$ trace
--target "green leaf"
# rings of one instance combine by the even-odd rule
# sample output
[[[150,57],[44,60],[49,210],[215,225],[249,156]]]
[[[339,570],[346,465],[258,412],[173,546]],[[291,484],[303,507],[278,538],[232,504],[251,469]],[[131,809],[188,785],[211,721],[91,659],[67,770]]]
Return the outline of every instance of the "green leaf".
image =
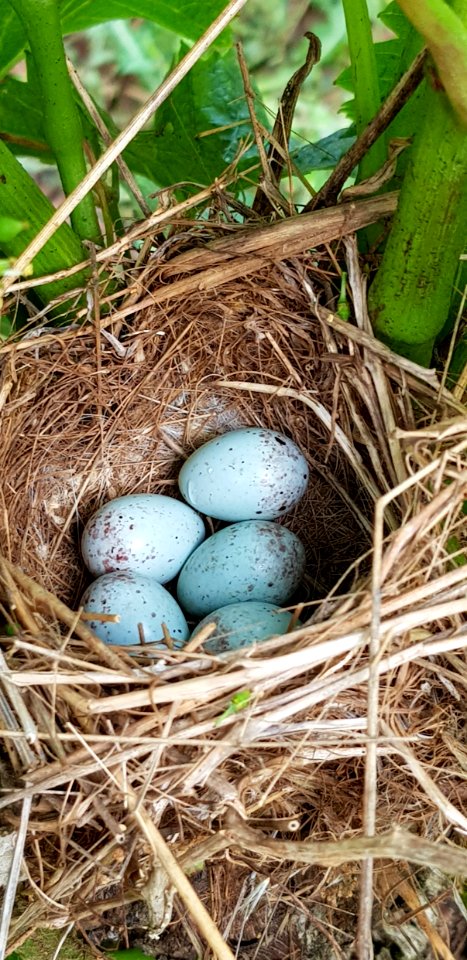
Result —
[[[0,84],[0,140],[4,140],[13,154],[20,157],[33,156],[45,163],[54,163],[54,157],[46,140],[43,125],[43,116],[37,94],[37,88],[33,80],[26,82],[20,81],[12,77],[6,77]],[[80,110],[81,120],[85,137],[95,146],[96,131],[94,126],[77,95],[75,96]],[[119,132],[106,115],[101,111],[114,136]]]
[[[60,7],[64,33],[75,32],[106,21],[124,19],[135,17],[151,20],[179,35],[191,40],[196,40],[225,7],[225,0],[205,0],[201,3],[197,0],[62,0]]]
[[[0,138],[5,140],[12,152],[20,156],[36,156],[47,162],[53,162],[53,157],[46,141],[43,126],[43,117],[37,93],[32,84],[20,81],[11,77],[6,77],[0,84]]]
[[[221,715],[216,719],[215,726],[220,725],[223,720],[239,712],[247,707],[251,699],[252,694],[250,690],[243,690],[245,691],[240,691],[233,695],[227,707]]]
[[[138,21],[136,25],[133,20],[118,20],[99,25],[93,28],[88,35],[89,51],[89,65],[86,71],[86,81],[89,92],[96,96],[102,85],[101,68],[107,65],[121,77],[137,77],[143,89],[152,92],[160,82],[162,76],[166,74],[178,49],[180,38],[159,25],[147,20]]]
[[[141,174],[160,186],[169,186],[178,181],[192,180],[196,182],[209,183],[222,172],[234,157],[240,141],[245,139],[249,131],[249,120],[239,68],[233,50],[223,54],[217,51],[203,58],[177,88],[173,95],[158,111],[153,129],[140,132],[124,152],[124,158],[134,173]],[[3,134],[11,151],[18,156],[35,155],[44,162],[53,162],[53,157],[46,141],[35,85],[9,77],[0,83],[0,139]],[[109,116],[100,111],[112,136],[116,136],[119,131]],[[92,136],[91,121],[82,111],[83,128],[88,139]],[[220,133],[199,138],[199,134],[220,127],[230,127]],[[259,106],[258,113],[266,123]]]
[[[162,186],[169,186],[178,182],[188,181],[203,185],[212,183],[235,157],[240,143],[249,135],[249,119],[240,72],[235,53],[231,50],[224,54],[216,52],[207,55],[197,63],[156,114],[154,128],[138,135],[124,154],[132,170],[143,174]],[[251,158],[243,158],[240,166],[251,165]],[[182,44],[181,57],[187,51]]]
[[[467,126],[467,3],[463,0],[455,0],[449,4],[442,0],[420,0],[415,4],[410,0],[398,0],[400,6],[415,27],[424,38],[434,62],[440,82],[463,126]]]
[[[60,9],[64,34],[84,30],[97,24],[114,20],[138,17],[150,20],[188,40],[197,40],[225,6],[225,0],[205,0],[201,3],[196,0],[61,0]],[[0,2],[0,77],[4,76],[10,68],[21,56],[26,44],[25,34],[21,23],[7,0]],[[231,33],[227,29],[215,46],[219,48],[224,48]]]
[[[19,19],[7,0],[4,0],[0,5],[0,78],[5,75],[14,64],[23,51],[25,44],[25,36],[23,27]]]
[[[6,243],[18,236],[23,230],[27,228],[28,224],[27,222],[18,220],[12,217],[0,215],[0,243]]]
[[[291,150],[291,159],[304,175],[315,170],[324,170],[333,168],[339,160],[355,141],[355,132],[353,126],[338,130],[314,144],[310,144]]]
[[[28,221],[28,227],[17,236],[1,243],[2,253],[7,257],[17,258],[52,215],[54,210],[53,206],[19,162],[0,139],[0,207],[3,216]],[[72,266],[86,259],[86,252],[81,243],[68,224],[63,224],[33,260],[34,275],[42,276]],[[86,281],[86,273],[82,271],[73,276],[51,282],[38,287],[38,296],[45,302]]]

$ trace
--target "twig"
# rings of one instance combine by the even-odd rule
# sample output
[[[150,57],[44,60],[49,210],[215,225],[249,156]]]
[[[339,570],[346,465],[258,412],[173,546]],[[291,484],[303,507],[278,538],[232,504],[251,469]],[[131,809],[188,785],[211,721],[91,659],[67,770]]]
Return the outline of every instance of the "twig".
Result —
[[[14,570],[10,568],[8,562],[0,556],[0,572],[9,596],[9,605],[11,612],[15,614],[22,626],[33,636],[39,636],[40,632],[39,628],[31,612],[25,599],[17,587],[14,576]]]
[[[449,374],[452,358],[456,344],[459,329],[462,319],[467,298],[467,284],[464,289],[452,332],[448,353],[444,365],[440,389],[438,397],[439,402],[441,392],[445,387]],[[463,390],[462,392],[458,397],[458,399],[462,400]],[[457,396],[456,391],[456,385],[453,390],[454,395]]]
[[[110,146],[112,142],[112,138],[93,100],[82,83],[78,73],[69,58],[67,56],[66,63],[70,77],[82,101],[92,120],[99,132],[106,147]],[[143,195],[132,173],[121,155],[116,157],[116,162],[124,181],[135,198],[145,216],[149,217],[152,212]]]
[[[367,199],[340,204],[334,207],[292,217],[267,226],[242,227],[235,231],[233,236],[212,241],[202,250],[194,249],[173,259],[167,269],[167,274],[186,272],[197,269],[201,266],[212,266],[225,260],[226,256],[236,258],[245,255],[273,256],[278,259],[288,258],[318,244],[323,244],[375,222],[381,217],[391,215],[397,209],[398,193],[394,192]]]
[[[160,864],[178,893],[200,931],[218,960],[234,960],[234,956],[222,937],[218,929],[168,845],[143,806],[139,804],[135,791],[127,786],[126,790],[132,815],[145,836],[153,851],[155,863]]]
[[[369,644],[369,658],[367,700],[367,732],[368,740],[366,750],[363,805],[363,831],[369,838],[376,834],[376,820],[378,759],[377,746],[379,727],[379,684],[381,607],[382,557],[384,537],[384,506],[380,506],[387,501],[385,496],[376,504],[373,545],[372,586],[372,611]],[[360,879],[360,892],[357,934],[357,944],[361,958],[368,956],[372,939],[373,877],[373,858],[369,857],[363,861]]]
[[[237,56],[242,77],[246,100],[251,122],[259,157],[264,177],[267,177],[269,170],[268,160],[261,133],[254,108],[255,95],[251,85],[248,69],[243,52],[242,44],[237,41],[236,48]]]
[[[17,885],[19,880],[22,860],[32,802],[32,796],[24,798],[23,803],[21,817],[14,852],[10,867],[7,884],[5,889],[0,922],[0,960],[4,960],[6,953],[9,925],[15,901]]]
[[[101,661],[120,673],[131,671],[124,658],[113,653],[106,644],[102,641],[79,619],[79,615],[70,610],[67,606],[54,595],[38,584],[7,560],[2,559],[4,566],[14,579],[31,597],[35,604],[55,614],[60,621],[73,629],[74,633],[84,641],[92,653]]]
[[[118,136],[99,159],[83,180],[69,195],[58,208],[48,222],[40,231],[17,260],[8,277],[4,277],[0,289],[6,292],[16,279],[25,272],[34,258],[42,249],[58,228],[64,222],[136,135],[143,127],[220,34],[243,7],[248,0],[231,0],[221,13],[211,24],[208,29],[181,60],[170,74],[140,109],[127,126]]]
[[[230,845],[258,853],[271,859],[289,860],[295,863],[320,864],[326,866],[336,866],[349,861],[366,859],[369,855],[380,858],[402,859],[453,874],[465,875],[467,868],[467,850],[446,844],[437,844],[421,838],[399,827],[379,836],[367,837],[354,837],[338,841],[303,841],[270,839],[260,832],[250,828],[231,807],[225,817],[226,833],[230,834]]]
[[[153,232],[153,228],[183,217],[187,212],[209,200],[219,187],[219,180],[215,186],[201,191],[180,203],[166,209],[158,209],[143,223],[139,223],[121,237],[111,246],[96,252],[95,261],[107,264],[113,257],[117,258],[135,242]],[[12,283],[9,288],[11,293],[28,289],[71,276],[82,271],[91,265],[91,260],[87,259],[69,268],[44,276]],[[24,339],[14,343],[15,350],[20,349]],[[80,329],[73,330],[73,336],[79,335]],[[66,337],[67,331],[60,335]],[[8,352],[3,348],[0,352]],[[221,184],[226,185],[223,179]]]
[[[300,676],[310,668],[331,658],[355,650],[366,642],[368,632],[366,627],[335,640],[326,640],[311,649],[308,645],[292,653],[266,660],[246,659],[242,661],[243,668],[226,674],[215,674],[208,678],[183,680],[175,684],[160,684],[156,688],[88,700],[88,713],[95,714],[134,709],[153,704],[170,703],[174,701],[187,703],[187,710],[193,708],[193,701],[206,702],[206,696],[220,696],[273,677]],[[464,615],[467,611],[467,596],[448,602],[435,604],[419,611],[409,611],[404,615],[384,622],[385,632],[390,635],[402,630],[406,632],[448,616]],[[383,659],[379,664],[380,675],[422,656],[433,656],[465,646],[465,635],[457,633],[448,637],[410,645]],[[344,672],[338,684],[336,678],[328,680],[325,693],[323,685],[317,685],[315,693],[308,699],[304,696],[299,702],[298,712],[311,705],[368,680],[368,668],[364,667],[354,673]],[[307,628],[294,631],[293,637],[299,639],[301,634],[308,637]]]
[[[377,114],[338,163],[329,178],[323,186],[304,208],[304,213],[322,206],[329,206],[334,204],[345,182],[351,173],[371,147],[386,129],[419,85],[423,78],[425,61],[428,53],[425,48],[417,56],[409,68],[393,89]]]
[[[304,63],[296,70],[288,82],[282,95],[269,144],[266,172],[263,166],[263,173],[274,185],[278,186],[285,163],[288,159],[288,147],[296,105],[303,84],[313,68],[319,61],[321,54],[321,42],[312,32],[308,32],[304,35],[308,41],[308,49]],[[273,207],[261,184],[255,195],[252,210],[262,218],[266,216]]]
[[[398,192],[387,194],[337,206],[282,220],[267,227],[243,229],[227,240],[215,241],[201,250],[195,249],[172,259],[164,271],[165,275],[200,272],[194,276],[163,285],[160,289],[152,291],[150,295],[112,314],[109,320],[102,319],[102,325],[116,322],[157,303],[186,296],[191,292],[218,287],[247,273],[257,273],[273,259],[279,260],[301,253],[308,248],[340,238],[347,233],[367,226],[396,211]],[[109,249],[96,252],[96,262],[106,261],[110,256],[116,256],[151,229],[168,222],[212,196],[213,187],[168,210],[156,211],[147,222],[134,228],[126,237],[119,240]],[[0,347],[0,354],[38,348],[38,339],[34,337],[10,342]],[[51,343],[59,336],[61,342],[69,337],[74,339],[88,333],[87,327],[83,326],[74,331],[41,336],[40,343]],[[26,281],[12,286],[15,290],[33,286],[33,282]],[[37,284],[50,281],[50,277],[38,279]],[[75,268],[59,274],[68,277]],[[76,267],[76,272],[86,266],[87,261]]]
[[[21,691],[15,686],[11,672],[6,662],[2,652],[0,650],[0,679],[8,695],[8,697],[21,723],[24,736],[28,743],[33,745],[38,743],[38,730],[30,713],[24,702]],[[32,757],[29,758],[31,763]]]
[[[460,829],[465,836],[467,833],[467,817],[460,811],[453,804],[443,793],[405,743],[398,737],[396,746],[396,750],[404,759],[412,774],[423,787],[426,794],[449,822]],[[385,736],[395,736],[394,732],[388,724],[383,721],[382,726]]]

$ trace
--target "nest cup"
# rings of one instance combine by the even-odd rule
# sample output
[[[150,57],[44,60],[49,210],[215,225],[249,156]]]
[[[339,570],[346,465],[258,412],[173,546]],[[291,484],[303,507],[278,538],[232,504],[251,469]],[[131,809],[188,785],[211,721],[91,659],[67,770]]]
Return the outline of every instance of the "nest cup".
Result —
[[[2,519],[1,534],[5,668],[14,679],[1,699],[5,774],[10,788],[0,801],[6,823],[16,830],[26,798],[33,797],[26,843],[28,870],[36,892],[11,921],[11,949],[38,927],[75,921],[100,944],[105,931],[145,939],[147,929],[160,935],[173,915],[183,942],[184,911],[177,903],[160,912],[160,902],[172,886],[158,864],[168,841],[182,868],[192,875],[196,903],[202,901],[221,930],[232,916],[226,944],[241,937],[244,883],[255,871],[271,880],[247,926],[271,960],[287,915],[293,942],[304,948],[302,892],[321,887],[325,867],[347,893],[348,917],[355,915],[360,860],[364,857],[364,786],[369,685],[375,692],[379,724],[376,832],[383,836],[396,822],[412,832],[380,847],[380,855],[426,863],[432,842],[463,821],[456,796],[463,783],[456,736],[462,721],[457,686],[465,683],[462,632],[467,568],[452,562],[453,536],[463,554],[462,498],[466,496],[465,423],[452,396],[440,389],[433,374],[395,356],[372,338],[363,312],[350,327],[333,314],[334,279],[328,248],[236,267],[232,260],[213,277],[210,257],[192,226],[190,239],[175,229],[169,251],[135,267],[131,243],[121,257],[130,284],[122,303],[80,327],[44,331],[2,348]],[[244,426],[275,428],[295,440],[309,462],[310,480],[306,496],[283,522],[299,535],[307,548],[307,575],[302,591],[304,629],[220,660],[204,654],[202,647],[155,654],[156,668],[100,643],[75,611],[88,579],[78,552],[84,523],[104,501],[129,493],[148,492],[177,496],[177,474],[186,456],[212,436]],[[341,841],[341,854],[310,853],[311,842]],[[380,679],[372,670],[371,637],[383,662]],[[347,916],[339,926],[345,940],[354,932]],[[407,835],[426,845],[422,853],[407,841]],[[324,888],[317,896],[324,910],[329,902]],[[233,697],[248,691],[238,712]],[[60,877],[52,865],[59,854]]]
[[[17,564],[68,603],[76,607],[86,582],[78,542],[85,523],[101,503],[127,493],[148,492],[178,496],[177,475],[188,454],[214,435],[244,426],[263,426],[278,430],[293,438],[308,459],[311,476],[306,497],[284,521],[304,539],[308,555],[308,575],[303,600],[325,595],[347,569],[369,546],[371,498],[323,420],[332,417],[336,396],[335,363],[322,356],[324,345],[305,292],[293,270],[279,265],[257,279],[235,281],[220,289],[141,310],[122,327],[118,344],[103,337],[97,346],[94,331],[74,337],[55,337],[48,347],[15,357],[15,395],[29,398],[10,415],[6,428],[11,437],[2,452],[6,519],[2,547]],[[338,425],[342,411],[335,409],[335,421]]]

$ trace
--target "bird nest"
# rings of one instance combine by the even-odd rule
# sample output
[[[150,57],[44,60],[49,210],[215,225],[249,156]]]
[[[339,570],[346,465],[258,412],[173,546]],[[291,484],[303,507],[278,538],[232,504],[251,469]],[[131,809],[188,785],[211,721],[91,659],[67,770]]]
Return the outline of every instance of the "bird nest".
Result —
[[[305,955],[318,933],[332,956],[344,956],[357,932],[355,913],[366,930],[373,895],[380,906],[397,894],[410,914],[419,914],[426,900],[407,864],[449,875],[467,873],[465,835],[465,616],[467,602],[462,505],[467,495],[466,418],[432,373],[394,355],[371,336],[353,230],[390,209],[391,200],[363,201],[265,228],[241,230],[222,215],[213,198],[210,219],[187,220],[165,211],[165,233],[154,242],[154,223],[140,224],[94,266],[119,278],[119,291],[98,297],[97,274],[76,325],[50,328],[44,316],[1,348],[1,593],[2,601],[0,714],[3,740],[1,816],[24,872],[10,926],[9,948],[14,949],[38,927],[76,927],[94,944],[158,940],[154,955],[164,954],[164,938],[178,936],[187,957],[210,948],[216,957],[263,956]],[[219,657],[204,652],[202,634],[181,650],[143,647],[137,655],[101,644],[79,612],[79,599],[87,582],[78,547],[82,526],[100,503],[125,493],[152,492],[177,496],[176,475],[185,456],[214,434],[247,425],[276,428],[294,439],[310,462],[307,498],[283,522],[301,535],[307,550],[308,567],[298,612],[305,626],[287,635]],[[340,270],[345,258],[354,319],[348,324],[335,313]],[[423,916],[422,933],[433,946],[441,935],[435,919]],[[316,239],[310,226],[320,219],[334,224]],[[381,929],[383,909],[374,907],[373,930]]]

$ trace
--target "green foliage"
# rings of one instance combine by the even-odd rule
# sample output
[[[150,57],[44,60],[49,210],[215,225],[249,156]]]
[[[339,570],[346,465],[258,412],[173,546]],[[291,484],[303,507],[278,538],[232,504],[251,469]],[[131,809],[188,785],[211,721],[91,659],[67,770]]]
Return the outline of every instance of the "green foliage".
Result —
[[[383,100],[407,69],[422,45],[421,39],[396,2],[392,2],[379,14],[379,18],[385,26],[396,35],[393,39],[385,40],[374,44],[374,48],[378,82],[381,96]],[[354,82],[351,65],[340,73],[335,82],[347,91],[354,93]],[[350,99],[343,104],[342,111],[354,121],[356,114],[356,108],[355,99]]]
[[[452,554],[452,562],[454,566],[463,566],[467,564],[467,558],[463,552],[462,554],[462,548],[458,538],[454,535],[451,535],[446,542],[446,548],[449,553]]]
[[[148,954],[145,954],[141,949],[137,948],[130,948],[132,949],[112,951],[108,955],[111,960],[147,960]]]
[[[423,37],[433,58],[442,85],[462,125],[467,127],[467,0],[452,0],[449,4],[442,0],[420,0],[415,4],[410,0],[399,0],[399,4]]]
[[[352,84],[355,94],[355,120],[357,133],[360,134],[377,112],[381,104],[381,99],[375,46],[372,42],[371,24],[366,0],[343,0],[351,64]],[[386,158],[384,137],[378,139],[361,160],[357,179],[367,179],[383,166]]]
[[[226,709],[217,719],[215,723],[216,726],[220,725],[222,721],[246,708],[250,702],[252,694],[250,690],[243,690],[245,691],[240,691],[233,695]]]
[[[467,194],[465,187],[467,168],[467,139],[444,93],[427,86],[424,93],[423,110],[415,137],[397,211],[388,240],[381,265],[369,293],[369,306],[374,328],[378,336],[399,352],[425,365],[430,365],[434,342],[445,325],[460,257],[465,241],[465,224],[467,220]]]
[[[7,2],[3,2],[0,6],[0,78],[5,75],[20,57],[24,49],[25,43],[25,35],[23,27],[13,8]]]
[[[355,141],[354,126],[341,129],[313,144],[308,144],[302,147],[291,150],[291,159],[301,172],[305,174],[317,170],[332,169]]]
[[[27,228],[28,224],[26,221],[21,221],[13,217],[0,215],[0,244],[9,242],[15,239],[21,232]]]
[[[224,0],[210,0],[201,4],[194,0],[63,0],[59,4],[63,31],[64,35],[112,20],[133,17],[144,17],[189,40],[196,40],[225,6]],[[26,35],[20,20],[9,4],[4,0],[0,7],[0,77],[4,75],[21,56],[26,45]]]
[[[87,172],[82,142],[83,136],[80,119],[66,65],[57,0],[9,0],[23,24],[31,53],[30,65],[39,96],[46,138],[56,161],[65,193],[69,194],[81,181]],[[71,216],[73,227],[80,238],[97,242],[101,237],[92,195],[88,194],[75,209]]]
[[[102,85],[102,68],[106,67],[109,71],[116,72],[121,81],[128,76],[136,78],[144,91],[151,92],[155,89],[169,69],[179,47],[179,39],[176,34],[148,20],[134,21],[118,20],[96,26],[86,32],[87,48],[85,70],[78,56],[76,65],[91,95],[98,98]],[[70,45],[73,57],[73,40]]]
[[[249,133],[249,119],[238,62],[233,49],[224,54],[210,53],[198,62],[156,114],[155,124],[151,137],[144,136],[147,151],[152,148],[152,161],[150,165],[150,175],[161,187],[188,180],[202,185],[209,184],[234,160],[241,141],[246,139]],[[131,153],[138,152],[143,138],[139,139]],[[181,54],[186,53],[186,47],[182,46]]]
[[[161,187],[184,181],[208,184],[223,171],[234,158],[241,143],[249,135],[249,119],[238,62],[233,49],[225,52],[208,54],[198,62],[157,113],[153,127],[138,134],[124,153],[124,158],[134,172],[143,175]],[[8,131],[13,152],[19,155],[33,155],[44,161],[53,162],[53,155],[47,143],[43,128],[43,120],[34,84],[21,82],[8,76],[0,88],[0,129]],[[92,129],[88,115],[82,118],[86,136],[90,137]],[[118,129],[109,117],[103,116],[112,135],[117,135]],[[328,162],[323,165],[324,146],[318,161],[319,168],[332,165],[332,155],[328,155]],[[258,104],[258,116],[266,124],[265,113]],[[251,151],[242,166],[251,165],[252,157]],[[182,45],[181,56],[187,51]],[[297,163],[303,170],[303,161]]]
[[[45,162],[53,163],[53,156],[49,146],[46,141],[43,125],[43,115],[37,93],[32,84],[20,81],[8,75],[0,84],[0,131],[8,135],[7,143],[12,152],[20,156],[36,156]]]
[[[203,59],[178,88],[179,94],[170,98],[158,113],[153,130],[145,130],[137,135],[124,153],[124,158],[134,172],[142,175],[162,186],[189,179],[205,182],[205,160],[218,176],[233,157],[240,144],[249,134],[248,117],[238,68],[233,51],[223,54],[214,54]],[[43,119],[34,85],[8,76],[0,86],[0,130],[8,131],[10,148],[17,156],[35,156],[43,162],[53,163],[53,155],[47,143],[43,128]],[[354,127],[349,125],[314,143],[293,146],[290,154],[293,162],[303,174],[332,168],[355,140]],[[178,136],[180,143],[189,143],[187,157],[177,149],[176,159],[179,176],[173,172],[171,144],[176,144]],[[219,126],[230,126],[227,130],[199,139],[199,133]],[[118,129],[109,116],[100,111],[113,137],[117,135]],[[88,116],[81,114],[85,135],[90,138],[92,129]],[[268,123],[259,103],[256,110],[263,123]],[[251,163],[251,150],[245,162]],[[230,91],[227,99],[223,93]],[[203,101],[196,105],[202,95]]]
[[[52,216],[54,208],[36,184],[0,139],[0,208],[3,216],[27,222],[29,226],[18,234],[2,240],[0,245],[3,253],[8,257],[17,257],[36,235],[38,231]],[[39,276],[67,268],[86,259],[86,254],[79,239],[69,226],[64,224],[36,257],[33,264],[34,273]],[[83,274],[79,274],[64,281],[56,281],[37,288],[39,295],[45,302],[86,280]]]
[[[63,930],[57,930],[39,929],[14,952],[5,960],[51,960],[56,955],[59,960],[96,960],[95,952],[84,943],[74,931],[70,933],[62,944],[57,954],[57,949],[63,937]]]
[[[383,102],[406,71],[423,45],[423,41],[405,16],[396,2],[390,2],[379,15],[379,19],[394,35],[393,39],[385,40],[374,44],[375,61],[381,102]],[[423,83],[398,114],[388,128],[385,139],[386,143],[395,138],[411,138],[416,130],[420,119],[420,107],[425,84]],[[410,148],[402,151],[397,161],[397,169],[392,184],[393,188],[400,187],[410,155]],[[347,67],[336,79],[336,83],[348,92],[354,93],[354,81],[351,67]],[[341,111],[353,121],[356,116],[356,99],[350,99],[343,104]]]
[[[374,44],[374,49],[378,83],[381,99],[384,100],[408,68],[423,45],[423,41],[405,16],[396,2],[391,2],[379,15],[383,24],[395,34],[395,38]],[[420,93],[416,93],[405,106],[388,129],[388,139],[396,137],[410,137],[416,129],[420,114]],[[336,78],[336,83],[346,90],[354,92],[352,69],[348,67]],[[356,102],[352,98],[343,105],[342,110],[353,121],[356,115]],[[399,165],[404,167],[408,158],[405,151],[399,161]]]
[[[59,166],[66,193],[82,178],[85,169],[81,145],[84,136],[97,156],[103,149],[101,138],[65,74],[61,35],[114,21],[106,33],[112,36],[120,71],[138,77],[143,88],[152,89],[169,67],[169,59],[182,55],[225,6],[225,0],[156,0],[12,0],[0,6],[0,76],[24,52],[28,33],[32,54],[28,59],[28,82],[8,75],[0,86],[0,177],[8,167],[8,177],[0,186],[3,215],[29,224],[25,231],[0,234],[4,271],[51,214],[52,208],[12,155],[31,156]],[[355,171],[358,180],[380,168],[386,157],[386,138],[410,137],[414,144],[399,158],[396,178],[403,186],[401,201],[387,244],[382,267],[370,293],[375,331],[393,346],[428,363],[434,339],[447,329],[447,311],[462,234],[463,203],[458,197],[458,186],[465,171],[464,150],[446,123],[446,100],[425,81]],[[255,182],[259,165],[237,59],[227,30],[160,107],[151,123],[135,137],[123,154],[132,172],[151,188],[188,184],[199,186],[212,184],[235,159],[240,176],[230,188],[238,193],[245,189],[240,173],[248,167],[249,182]],[[382,23],[393,32],[394,38],[373,44],[370,18],[380,0],[320,0],[313,6],[311,27],[319,30],[315,7],[323,12],[323,30],[330,46],[310,77],[311,86],[325,63],[328,70],[342,43],[344,10],[351,64],[336,81],[356,95],[344,108],[354,124],[313,141],[314,131],[309,118],[302,142],[293,132],[290,147],[291,162],[302,176],[334,168],[421,49],[423,41],[401,9],[405,3],[388,3],[380,15]],[[266,0],[257,0],[248,5],[244,23],[284,30],[279,42],[267,46],[262,36],[255,46],[246,39],[246,47],[253,59],[252,78],[263,76],[261,62],[275,56],[286,81],[292,73],[280,63],[289,41],[294,51],[294,67],[302,63],[302,53],[287,0],[280,0],[272,10]],[[74,216],[74,232],[65,226],[33,265],[36,273],[46,273],[85,259],[78,236],[89,236]],[[106,222],[108,233],[125,215],[118,206],[117,167],[111,172],[113,191]],[[112,137],[118,136],[122,117],[105,115],[105,99],[98,107]],[[453,359],[453,372],[465,361],[465,331]],[[423,0],[423,10],[446,12],[444,0]],[[260,122],[267,127],[267,115],[258,96],[256,110]],[[347,317],[349,309],[343,285],[338,310]],[[467,0],[453,0],[452,7],[462,19]],[[47,299],[64,286],[38,289],[38,295]],[[146,30],[134,29],[130,18],[143,18]],[[450,57],[441,38],[441,61]],[[410,174],[410,188],[404,189],[406,167]],[[161,46],[170,39],[164,52],[156,51],[159,36]],[[94,84],[94,96],[101,101],[100,85]],[[46,12],[42,19],[34,21],[38,9]],[[438,134],[432,135],[436,116]],[[436,32],[429,33],[436,47]]]
[[[203,184],[211,183],[231,163],[249,132],[249,118],[240,71],[235,53],[231,48],[225,52],[219,51],[211,52],[199,61],[158,111],[152,130],[146,130],[137,135],[123,155],[134,172],[145,176],[159,186],[169,186],[175,182],[190,181]],[[8,76],[0,88],[0,129],[7,132],[12,151],[19,155],[34,155],[45,162],[53,162],[54,155],[50,148],[50,139],[45,136],[42,105],[38,99],[35,82],[25,83]],[[119,131],[109,117],[104,117],[110,132],[115,136]],[[84,124],[86,136],[90,136],[90,120],[86,117]],[[262,121],[267,121],[259,103],[258,115]],[[182,43],[180,59],[189,49]],[[251,164],[251,153],[242,165]]]
[[[343,320],[347,322],[350,318],[351,312],[349,303],[347,299],[346,285],[347,283],[347,273],[342,270],[340,292],[337,307],[337,315]]]
[[[196,0],[62,0],[60,7],[64,33],[76,32],[106,21],[139,17],[150,20],[186,39],[196,40],[226,5],[224,0],[210,0],[200,3]]]

